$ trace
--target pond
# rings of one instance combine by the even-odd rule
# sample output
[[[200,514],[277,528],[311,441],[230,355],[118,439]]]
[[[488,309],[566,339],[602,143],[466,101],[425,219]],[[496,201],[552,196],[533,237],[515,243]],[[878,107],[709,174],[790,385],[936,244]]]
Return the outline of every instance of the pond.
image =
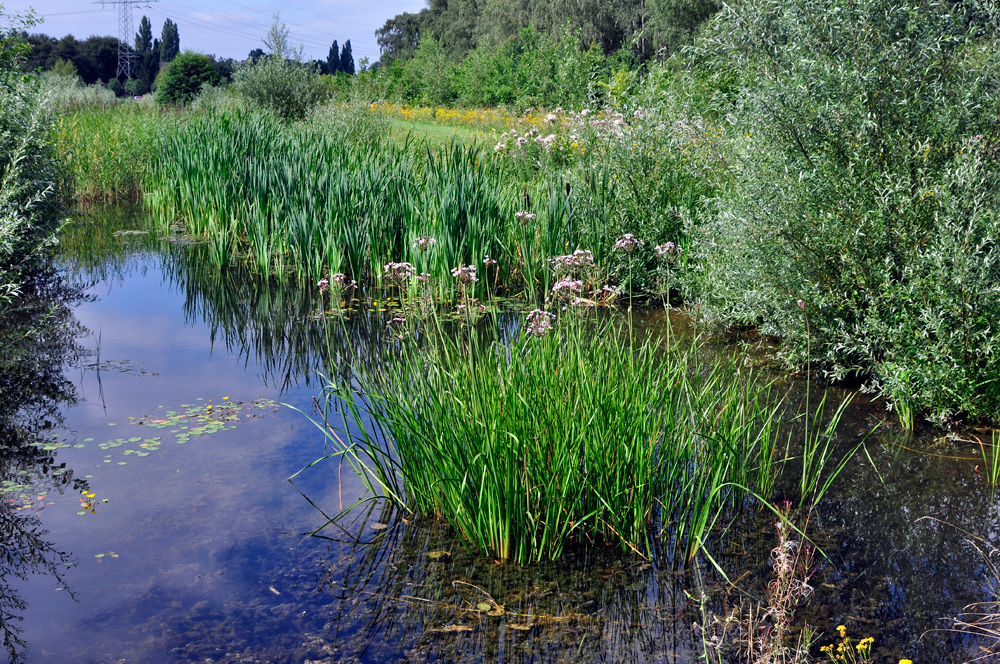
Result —
[[[4,427],[0,458],[3,486],[0,604],[4,635],[26,662],[388,662],[407,661],[560,662],[695,662],[701,653],[705,613],[723,616],[747,597],[760,598],[770,577],[769,552],[775,546],[774,517],[765,511],[743,517],[707,544],[713,560],[737,586],[730,586],[706,557],[678,570],[664,560],[625,555],[617,548],[577,546],[558,562],[526,566],[502,565],[467,550],[449,529],[429,520],[412,520],[374,502],[327,526],[330,517],[363,495],[362,484],[330,461],[288,478],[323,455],[322,436],[300,411],[310,413],[324,374],[347,354],[377,356],[385,346],[385,312],[351,312],[338,335],[328,335],[315,289],[221,276],[198,256],[203,247],[146,233],[141,211],[123,206],[82,211],[64,239],[59,265],[65,283],[48,304],[66,302],[63,325],[32,345],[21,387],[30,423]],[[809,534],[821,550],[811,582],[816,591],[797,615],[823,634],[813,653],[844,624],[854,638],[874,637],[874,661],[960,662],[980,644],[946,629],[968,603],[990,599],[986,566],[967,533],[997,542],[1000,500],[986,478],[974,430],[947,439],[939,429],[906,436],[883,407],[857,394],[838,438],[845,451],[867,435],[866,452],[854,457],[809,522]],[[642,315],[647,327],[671,324],[661,312]]]

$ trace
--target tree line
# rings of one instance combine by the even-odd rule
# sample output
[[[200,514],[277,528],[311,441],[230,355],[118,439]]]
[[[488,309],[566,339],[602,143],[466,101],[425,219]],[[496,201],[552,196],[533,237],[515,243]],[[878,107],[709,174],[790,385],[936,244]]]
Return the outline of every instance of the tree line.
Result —
[[[69,34],[59,39],[42,33],[29,34],[23,33],[19,36],[30,48],[20,65],[25,72],[52,71],[60,74],[77,76],[87,85],[105,83],[120,93],[143,94],[155,88],[156,79],[163,67],[173,61],[181,52],[178,25],[168,18],[164,21],[159,38],[153,38],[153,26],[148,17],[143,16],[131,47],[135,76],[130,81],[117,81],[119,39],[108,36],[92,36],[82,41]],[[357,72],[350,39],[341,47],[336,39],[332,43],[327,58],[306,63],[318,73],[334,75],[340,74],[353,75]],[[211,58],[216,77],[220,80],[230,81],[238,63],[233,58]],[[255,48],[248,54],[247,61],[253,61],[268,55],[263,49]]]
[[[408,58],[414,55],[422,38],[429,37],[439,42],[447,55],[454,61],[462,60],[469,52],[485,45],[494,46],[518,36],[523,29],[531,27],[543,34],[556,36],[567,28],[579,36],[585,47],[598,46],[606,56],[616,53],[628,61],[642,63],[658,55],[668,56],[690,41],[700,25],[721,8],[720,0],[619,0],[614,3],[598,0],[429,0],[428,7],[416,13],[404,12],[388,20],[375,34],[382,51],[382,66],[397,58]]]

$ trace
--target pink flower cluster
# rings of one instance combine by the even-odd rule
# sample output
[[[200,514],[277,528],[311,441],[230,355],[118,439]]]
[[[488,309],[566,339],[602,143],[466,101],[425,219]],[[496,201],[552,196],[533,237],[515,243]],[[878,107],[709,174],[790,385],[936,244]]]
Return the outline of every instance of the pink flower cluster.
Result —
[[[384,265],[384,276],[389,280],[400,285],[404,284],[408,279],[416,275],[416,269],[411,263],[405,262],[398,263],[394,262]]]
[[[580,296],[583,291],[584,285],[583,281],[571,279],[567,276],[559,279],[553,286],[551,290],[553,301],[567,303],[575,305],[580,302]]]
[[[338,294],[342,294],[358,286],[355,281],[350,279],[343,273],[336,273],[326,278],[319,280],[318,285],[320,292],[325,292],[331,289]]]
[[[426,251],[437,242],[435,238],[427,235],[422,235],[417,237],[413,244],[412,247],[421,251]]]
[[[679,254],[683,252],[683,249],[672,242],[669,241],[663,244],[655,246],[654,250],[659,257],[664,257],[675,253]]]
[[[533,309],[527,316],[526,323],[527,321],[526,332],[529,334],[538,337],[544,336],[553,330],[553,325],[554,315],[548,312],[538,309]]]
[[[594,267],[594,261],[592,251],[578,249],[572,254],[560,256],[556,256],[548,259],[551,267],[559,275],[572,273],[578,270],[586,270]]]
[[[526,211],[520,211],[515,214],[515,218],[523,224],[521,225],[525,225],[536,218],[536,214]]]
[[[452,269],[451,272],[460,285],[469,285],[479,281],[476,275],[477,269],[475,265],[463,265]]]
[[[614,246],[616,250],[620,249],[625,251],[630,254],[637,249],[643,247],[645,243],[630,233],[626,233],[618,238]]]
[[[456,311],[458,314],[485,313],[487,310],[485,305],[475,298],[471,298],[456,307]]]

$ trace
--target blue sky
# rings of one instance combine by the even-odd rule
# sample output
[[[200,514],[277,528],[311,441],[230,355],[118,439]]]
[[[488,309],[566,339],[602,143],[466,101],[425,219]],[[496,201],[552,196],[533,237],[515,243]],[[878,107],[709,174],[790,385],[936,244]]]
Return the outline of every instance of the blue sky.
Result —
[[[366,55],[373,62],[380,56],[374,32],[389,18],[403,11],[416,12],[426,6],[425,0],[388,0],[384,2],[369,2],[361,0],[326,0],[271,2],[255,2],[251,0],[150,0],[136,5],[133,14],[134,29],[145,14],[153,24],[153,35],[158,38],[164,19],[169,18],[178,24],[182,48],[223,57],[242,59],[254,48],[263,47],[262,39],[271,23],[273,13],[279,11],[289,30],[290,41],[295,47],[302,45],[308,59],[325,59],[332,41],[336,39],[341,46],[350,38],[356,62]],[[72,34],[80,40],[92,35],[118,36],[118,19],[120,10],[117,6],[65,0],[34,0],[30,2],[4,2],[6,12],[23,12],[30,6],[44,21],[34,30],[56,37]]]

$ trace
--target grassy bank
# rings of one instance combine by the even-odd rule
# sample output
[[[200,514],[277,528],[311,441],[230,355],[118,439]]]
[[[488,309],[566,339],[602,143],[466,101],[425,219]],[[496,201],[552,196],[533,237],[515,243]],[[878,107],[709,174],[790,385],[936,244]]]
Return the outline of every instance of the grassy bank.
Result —
[[[55,139],[65,171],[67,193],[82,199],[138,198],[153,179],[152,172],[159,138],[173,131],[182,117],[174,110],[164,111],[155,106],[128,101],[106,105],[88,105],[72,108],[63,113],[55,128]]]

